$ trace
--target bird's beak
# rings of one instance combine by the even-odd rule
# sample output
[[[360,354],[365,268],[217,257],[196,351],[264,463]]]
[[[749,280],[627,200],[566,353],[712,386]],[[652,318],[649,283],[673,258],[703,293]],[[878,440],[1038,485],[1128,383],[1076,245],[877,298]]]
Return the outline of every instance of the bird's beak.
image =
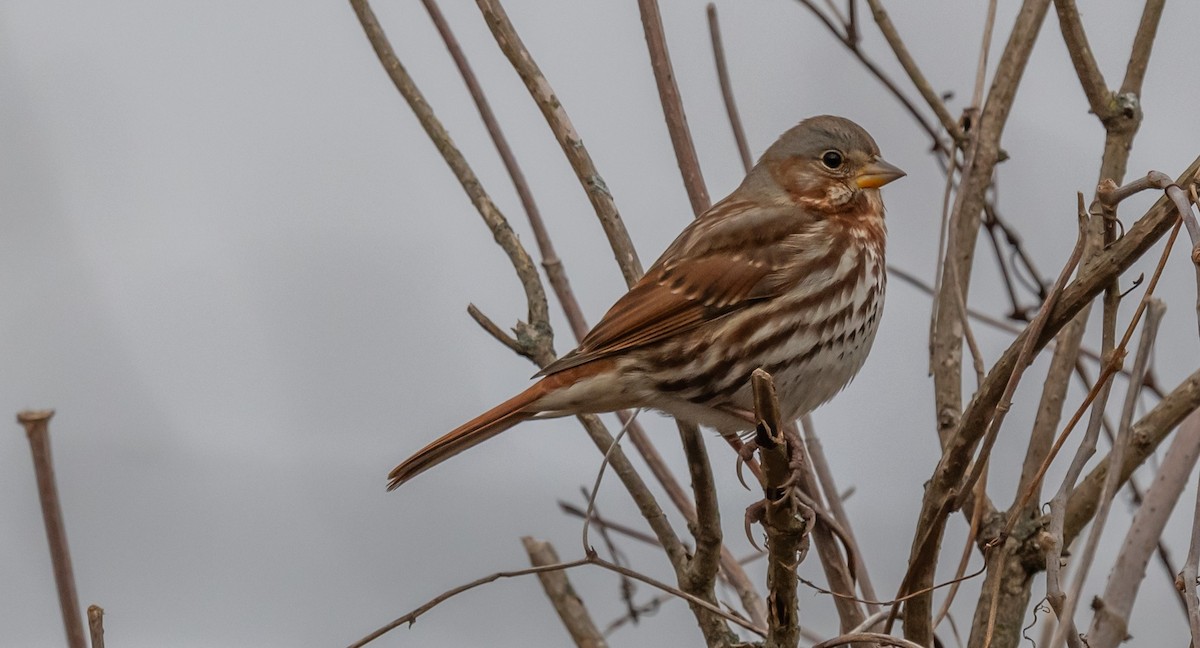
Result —
[[[860,188],[877,188],[889,183],[906,175],[904,171],[880,158],[876,158],[861,170],[855,178],[856,185]]]

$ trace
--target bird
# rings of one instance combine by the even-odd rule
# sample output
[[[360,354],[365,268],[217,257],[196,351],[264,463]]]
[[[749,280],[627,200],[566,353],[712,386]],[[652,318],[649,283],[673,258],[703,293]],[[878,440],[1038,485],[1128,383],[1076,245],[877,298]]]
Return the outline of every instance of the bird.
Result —
[[[825,115],[807,118],[781,135],[765,152],[734,191],[689,223],[645,274],[612,306],[575,349],[546,366],[527,389],[428,444],[390,471],[388,490],[392,490],[438,464],[526,420],[647,407],[730,436],[755,428],[750,374],[759,367],[772,374],[784,420],[795,420],[838,394],[862,368],[878,329],[886,288],[884,207],[879,188],[907,174],[882,158],[876,142],[864,128],[844,117]]]

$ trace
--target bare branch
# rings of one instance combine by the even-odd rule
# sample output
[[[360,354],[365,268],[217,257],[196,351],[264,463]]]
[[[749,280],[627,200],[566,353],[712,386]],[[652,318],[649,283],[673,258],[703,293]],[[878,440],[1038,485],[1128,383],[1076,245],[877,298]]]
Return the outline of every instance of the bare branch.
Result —
[[[62,510],[58,494],[51,452],[48,424],[54,414],[54,410],[27,410],[17,413],[17,421],[24,427],[30,447],[37,486],[50,553],[67,643],[70,648],[85,648],[86,640],[80,615],[78,599]]]
[[[1165,3],[1165,0],[1147,0],[1135,35],[1125,76],[1120,91],[1124,95],[1140,95],[1152,48]]]
[[[603,636],[596,627],[583,603],[571,585],[564,569],[538,572],[537,575],[547,596],[550,600],[576,646],[580,648],[603,648],[608,645]],[[562,564],[551,543],[526,536],[521,539],[533,567],[541,567]]]
[[[922,129],[928,134],[932,141],[933,148],[949,155],[951,149],[944,143],[936,126],[927,119],[910,99],[904,94],[893,80],[870,58],[860,48],[857,32],[850,33],[845,26],[841,29],[810,0],[797,0],[815,15],[833,36],[847,48],[860,62],[901,104]]]
[[[1166,436],[1189,414],[1200,407],[1200,369],[1171,391],[1132,427],[1132,442],[1121,468],[1120,483],[1124,484],[1136,469],[1151,455]],[[1105,457],[1080,483],[1068,502],[1064,532],[1064,542],[1068,545],[1082,528],[1092,517],[1097,507],[1100,493],[1107,472],[1112,464],[1110,457]]]
[[[525,355],[550,361],[554,356],[547,301],[536,267],[503,215],[483,188],[479,180],[451,138],[398,58],[367,0],[350,0],[352,5],[368,39],[387,74],[406,101],[492,233],[497,243],[509,258],[525,291],[528,310],[528,337]]]
[[[699,215],[708,209],[711,203],[698,161],[672,68],[657,0],[638,0],[638,4],[653,70],[670,137],[688,196],[695,215]]]
[[[1113,648],[1126,640],[1129,615],[1144,575],[1149,558],[1200,454],[1200,414],[1194,412],[1181,425],[1162,463],[1154,482],[1146,493],[1146,500],[1135,514],[1108,578],[1104,593],[1095,609],[1094,616],[1088,635],[1089,645],[1093,648]],[[1134,438],[1138,434],[1135,425]]]
[[[1032,362],[1034,355],[1034,341],[1040,337],[1048,316],[1081,259],[1086,239],[1086,221],[1081,208],[1078,220],[1078,233],[1075,245],[1067,261],[1035,317],[1028,326],[1029,334],[1019,353],[1014,370],[1010,375],[994,414],[990,421],[977,457],[971,471],[962,483],[956,505],[961,506],[972,489],[984,467],[1003,421],[1012,403],[1012,397],[1025,370]]]
[[[104,628],[103,624],[104,610],[100,606],[92,604],[88,606],[87,613],[91,643],[91,648],[104,648]]]
[[[515,190],[527,216],[542,259],[542,266],[571,327],[577,338],[584,336],[588,329],[581,309],[575,299],[561,260],[558,256],[524,175],[504,135],[485,95],[458,42],[441,12],[435,0],[422,0],[425,7],[456,65],[479,112],[482,120],[513,183]]]
[[[442,593],[410,612],[385,625],[352,644],[348,648],[360,648],[401,625],[411,625],[421,616],[443,602],[462,593],[497,580],[547,572],[564,570],[586,565],[593,565],[634,579],[688,601],[692,605],[706,610],[761,636],[765,635],[766,631],[722,610],[717,606],[682,591],[667,584],[625,567],[606,561],[593,554],[584,558],[572,561],[523,569],[497,572],[451,589]]]
[[[476,0],[478,5],[495,40],[523,81],[542,113],[590,200],[604,230],[626,282],[631,285],[644,272],[612,197],[561,103],[523,43],[497,0]]]
[[[1012,107],[1012,102],[1049,4],[1049,0],[1026,0],[1019,11],[996,69],[990,89],[968,148],[949,228],[944,275],[938,298],[933,350],[937,430],[946,450],[924,497],[916,528],[924,537],[915,541],[910,553],[909,576],[904,579],[909,592],[929,588],[933,583],[937,551],[950,510],[949,503],[957,497],[958,480],[967,466],[969,448],[973,448],[978,437],[964,444],[965,423],[962,419],[961,357],[964,313],[953,307],[957,294],[965,294],[964,288],[970,284],[970,274],[981,213],[1000,153],[999,142]],[[911,599],[904,609],[904,629],[906,638],[927,645],[933,640],[931,596],[925,595]],[[988,384],[986,380],[976,393],[983,393]],[[952,464],[954,473],[947,472]],[[978,434],[978,428],[968,434]]]
[[[742,161],[744,169],[748,172],[754,164],[737,108],[732,88],[732,84],[727,67],[724,49],[722,42],[719,23],[715,4],[710,2],[706,8],[712,46],[719,83],[739,155]]]
[[[813,424],[811,416],[806,414],[801,419],[801,429],[805,446],[812,470],[818,481],[825,496],[824,499],[832,516],[841,527],[847,543],[856,548],[850,552],[856,576],[864,598],[870,601],[867,605],[869,613],[874,614],[879,613],[879,605],[875,602],[879,598],[872,584],[862,553],[857,550],[857,541],[852,531],[849,516],[845,509],[829,464],[825,457],[822,444]]]
[[[867,0],[876,24],[901,65],[920,94],[933,111],[946,131],[956,141],[961,141],[964,137],[960,127],[911,55],[883,6],[881,0]]]
[[[1197,596],[1198,568],[1200,564],[1200,492],[1198,490],[1193,518],[1193,525],[1187,558],[1176,582],[1176,586],[1184,595],[1193,645],[1200,643],[1200,600]]]
[[[1089,44],[1074,0],[1055,0],[1054,2],[1063,38],[1079,79],[1092,111],[1104,122],[1110,119],[1114,106],[1113,97],[1098,66]]]

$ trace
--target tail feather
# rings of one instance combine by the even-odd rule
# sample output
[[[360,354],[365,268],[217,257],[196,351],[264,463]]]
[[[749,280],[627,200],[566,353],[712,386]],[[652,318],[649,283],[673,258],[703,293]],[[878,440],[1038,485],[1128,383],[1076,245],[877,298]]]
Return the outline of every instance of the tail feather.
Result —
[[[546,378],[519,394],[482,414],[430,443],[394,468],[389,475],[388,491],[393,490],[422,472],[540,413],[533,405],[550,390]]]

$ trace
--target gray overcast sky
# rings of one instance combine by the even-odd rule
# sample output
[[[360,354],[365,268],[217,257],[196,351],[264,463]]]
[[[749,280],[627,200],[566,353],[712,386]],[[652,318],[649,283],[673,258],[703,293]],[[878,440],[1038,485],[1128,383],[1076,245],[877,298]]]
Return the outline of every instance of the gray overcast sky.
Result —
[[[558,513],[555,503],[591,483],[600,458],[573,421],[530,423],[386,495],[385,472],[414,448],[523,387],[534,368],[484,336],[463,312],[470,301],[504,325],[523,315],[523,300],[511,269],[387,78],[345,2],[9,1],[0,6],[0,373],[0,416],[28,407],[57,407],[52,427],[55,457],[82,602],[105,606],[110,646],[342,646],[455,584],[525,563],[520,535],[551,539],[565,559],[580,556],[579,523]],[[690,218],[654,90],[635,2],[512,2],[508,12],[589,146],[647,264]],[[807,115],[836,112],[861,122],[909,177],[889,187],[890,262],[927,278],[932,274],[942,182],[925,139],[896,104],[796,2],[719,3],[740,108],[755,152]],[[857,488],[848,504],[877,586],[894,592],[902,571],[922,486],[937,459],[925,346],[929,301],[895,280],[874,355],[855,384],[815,416],[842,486]],[[1000,170],[1000,202],[1046,275],[1058,271],[1073,238],[1075,191],[1094,187],[1103,131],[1090,115],[1050,15],[1003,141],[1012,158]],[[535,109],[471,5],[446,2],[445,10],[511,138],[591,321],[623,290],[590,208]],[[0,635],[11,646],[61,646],[62,634],[26,441],[14,423],[0,441]],[[1145,88],[1146,117],[1129,166],[1134,175],[1154,167],[1174,175],[1200,153],[1195,74],[1200,2],[1168,5]],[[376,9],[399,54],[518,232],[527,232],[514,195],[463,88],[419,3],[380,0]],[[532,579],[496,583],[445,604],[378,645],[502,646],[565,645],[567,637]],[[732,190],[742,175],[720,102],[701,2],[663,2],[672,57],[713,198]],[[945,1],[892,11],[915,56],[957,112],[969,97],[986,3]],[[1160,291],[1170,303],[1157,368],[1169,387],[1196,368],[1194,285],[1185,252],[1179,252]],[[1137,3],[1087,4],[1085,20],[1110,85],[1121,78],[1138,13]],[[1155,565],[1132,625],[1134,637],[1181,644],[1187,630]],[[669,603],[641,627],[618,630],[616,646],[678,645],[699,640],[684,605]],[[736,484],[731,456],[713,439],[728,539],[742,554],[741,510],[755,498]],[[586,570],[571,576],[601,624],[622,614],[615,578]],[[997,457],[1019,457],[1041,363],[1019,394]],[[995,271],[983,265],[971,302],[1004,313]],[[601,491],[601,512],[638,525],[636,514],[614,480]],[[801,613],[818,632],[835,629],[827,599],[805,593]],[[655,552],[628,545],[637,568],[665,577],[666,564]],[[674,431],[648,416],[665,453],[679,465]],[[1186,513],[1171,523],[1169,541],[1182,559],[1189,529]],[[868,24],[865,47],[899,78],[876,31]],[[1001,3],[994,53],[1002,48],[1016,3]],[[1002,334],[978,330],[989,362],[1008,344]],[[997,492],[1011,492],[1016,470],[992,470]],[[966,531],[956,518],[946,544],[957,547]],[[1106,553],[1128,522],[1121,506]],[[562,325],[557,350],[574,346]],[[815,556],[801,570],[819,579]]]

